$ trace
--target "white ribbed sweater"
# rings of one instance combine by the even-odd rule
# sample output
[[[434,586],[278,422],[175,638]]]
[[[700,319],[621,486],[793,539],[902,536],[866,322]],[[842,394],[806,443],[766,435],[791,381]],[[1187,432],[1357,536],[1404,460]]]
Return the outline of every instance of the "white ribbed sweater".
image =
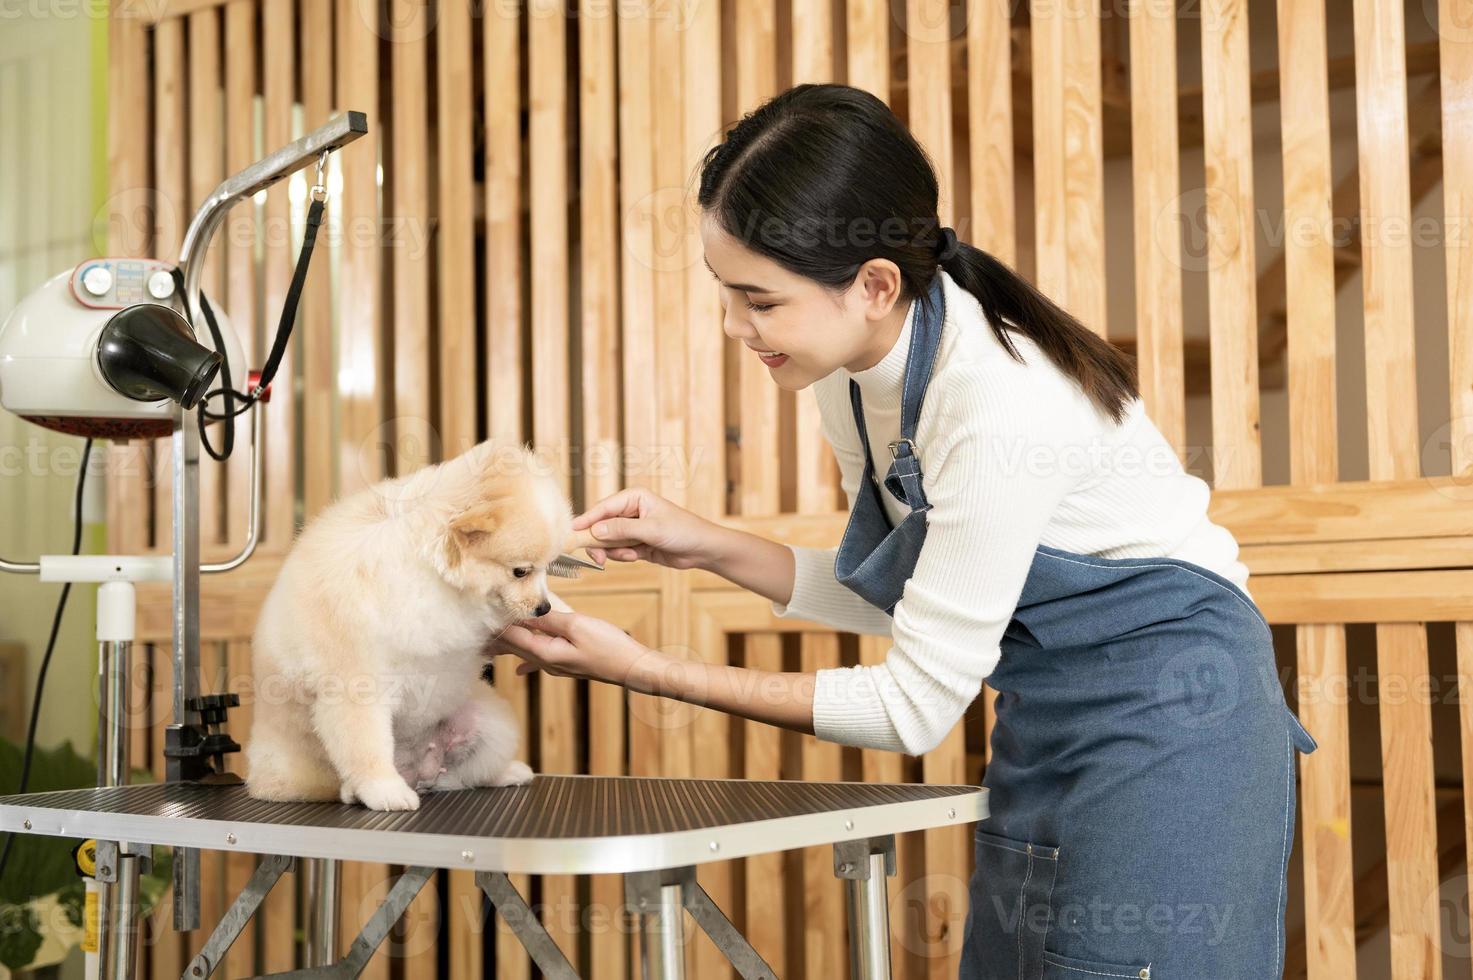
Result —
[[[921,754],[938,745],[960,719],[999,660],[1001,638],[1015,609],[1038,544],[1105,558],[1174,557],[1200,565],[1243,587],[1249,575],[1232,534],[1207,518],[1209,486],[1186,471],[1137,398],[1119,425],[1097,410],[1080,388],[1020,333],[1010,333],[1025,364],[1015,361],[996,339],[975,299],[942,270],[946,306],[939,349],[915,434],[930,510],[925,545],[891,619],[834,579],[835,549],[794,547],[796,574],[790,603],[772,605],[777,616],[809,620],[841,630],[892,636],[893,645],[882,663],[817,671],[813,722],[817,737],[836,743]],[[834,448],[851,508],[862,473],[863,459],[847,389],[851,377],[860,385],[871,451],[880,480],[891,462],[887,443],[898,438],[901,390],[915,307],[913,303],[896,344],[878,364],[855,374],[841,368],[813,385],[826,438]],[[880,495],[893,522],[905,517],[906,506],[882,488]]]

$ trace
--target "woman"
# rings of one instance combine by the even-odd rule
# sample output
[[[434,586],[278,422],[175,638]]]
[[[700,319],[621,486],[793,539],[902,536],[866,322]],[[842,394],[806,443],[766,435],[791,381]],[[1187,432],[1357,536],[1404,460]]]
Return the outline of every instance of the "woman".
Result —
[[[987,786],[992,814],[978,825],[961,971],[964,978],[1119,976],[1227,980],[1282,975],[1286,874],[1295,808],[1295,752],[1316,746],[1283,701],[1268,627],[1248,593],[1235,539],[1207,517],[1208,486],[1188,473],[1142,408],[1130,362],[998,261],[938,225],[938,183],[923,151],[884,104],[857,88],[803,85],[781,94],[738,123],[703,161],[699,193],[705,258],[722,291],[725,331],[762,359],[777,384],[793,391],[813,386],[852,512],[838,549],[791,548],[709,522],[645,490],[625,490],[599,502],[575,521],[606,544],[595,557],[710,570],[773,601],[776,614],[894,638],[880,664],[782,675],[681,661],[642,647],[611,624],[578,614],[544,616],[506,634],[525,665],[665,694],[844,744],[920,754],[940,743],[987,681],[998,694]]]

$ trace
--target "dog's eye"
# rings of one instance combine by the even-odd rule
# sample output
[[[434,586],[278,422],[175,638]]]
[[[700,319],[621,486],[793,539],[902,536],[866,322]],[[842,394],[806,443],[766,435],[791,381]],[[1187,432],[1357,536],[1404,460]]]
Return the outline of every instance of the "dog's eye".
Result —
[[[516,578],[521,578],[525,577],[531,573],[532,568],[523,566],[524,567],[517,567],[513,569],[513,573]]]

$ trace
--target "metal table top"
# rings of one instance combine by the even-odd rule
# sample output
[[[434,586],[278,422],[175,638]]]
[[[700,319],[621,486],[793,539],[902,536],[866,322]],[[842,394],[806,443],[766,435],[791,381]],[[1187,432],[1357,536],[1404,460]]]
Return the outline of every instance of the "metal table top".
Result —
[[[0,797],[0,831],[297,856],[535,874],[631,872],[673,867],[977,821],[987,816],[987,790],[975,786],[587,776],[539,774],[527,785],[424,794],[418,811],[387,813],[336,803],[269,803],[250,799],[242,787],[169,783],[65,791]]]

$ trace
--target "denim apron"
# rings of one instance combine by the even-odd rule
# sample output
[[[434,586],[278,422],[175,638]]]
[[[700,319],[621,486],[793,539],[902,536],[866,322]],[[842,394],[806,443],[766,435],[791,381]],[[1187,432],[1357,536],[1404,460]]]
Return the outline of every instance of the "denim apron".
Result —
[[[996,693],[992,753],[982,784],[990,790],[990,816],[977,824],[960,970],[961,980],[1091,980],[1101,977],[1189,980],[1256,980],[1282,976],[1287,873],[1295,819],[1296,751],[1310,753],[1318,746],[1285,703],[1268,625],[1249,596],[1229,580],[1199,565],[1172,558],[1106,559],[1039,545],[988,684]],[[871,604],[893,613],[925,540],[927,504],[914,436],[945,319],[940,275],[915,313],[902,392],[901,429],[883,485],[877,482],[857,384],[851,380],[851,404],[865,458],[864,473],[835,562],[836,578]],[[893,527],[879,495],[889,491],[911,510]]]

